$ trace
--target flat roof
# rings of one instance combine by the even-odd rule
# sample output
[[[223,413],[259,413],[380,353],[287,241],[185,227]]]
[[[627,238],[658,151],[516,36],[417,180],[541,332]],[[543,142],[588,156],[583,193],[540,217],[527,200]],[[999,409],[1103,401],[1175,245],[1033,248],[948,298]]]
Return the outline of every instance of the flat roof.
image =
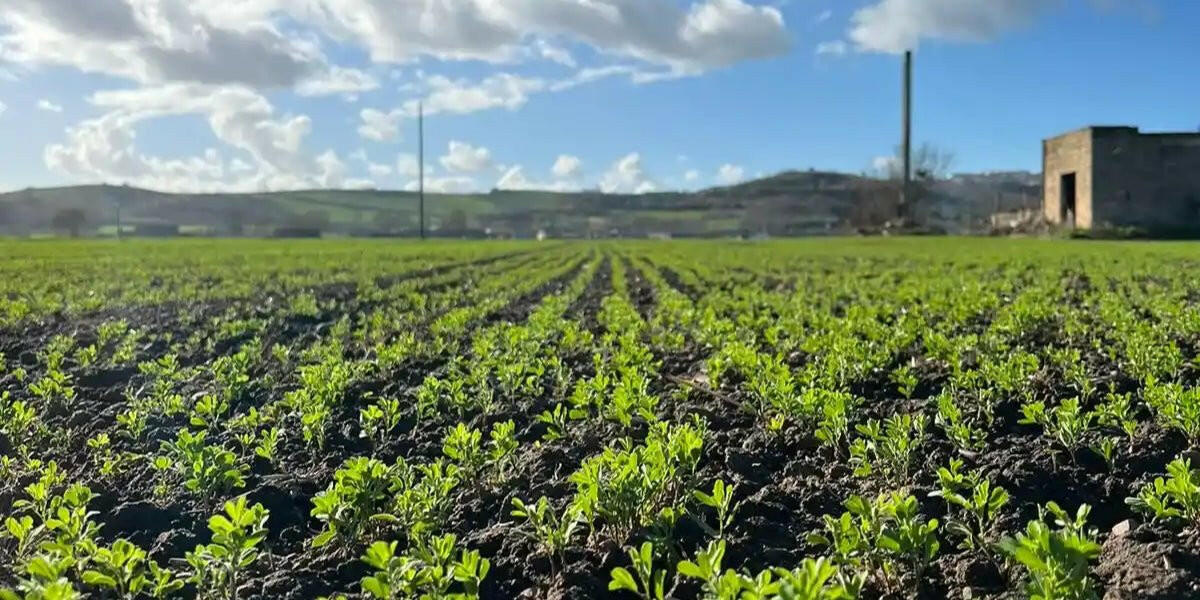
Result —
[[[1200,132],[1144,132],[1135,126],[1105,125],[1091,125],[1065,132],[1045,139],[1048,141],[1057,139],[1071,135],[1086,132],[1104,133],[1109,132],[1130,132],[1139,136],[1156,137],[1195,138],[1200,139]]]

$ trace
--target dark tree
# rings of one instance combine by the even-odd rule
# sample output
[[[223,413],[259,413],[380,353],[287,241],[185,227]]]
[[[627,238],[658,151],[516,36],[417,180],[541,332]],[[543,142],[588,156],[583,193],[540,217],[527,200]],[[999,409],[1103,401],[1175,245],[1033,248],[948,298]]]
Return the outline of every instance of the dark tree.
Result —
[[[455,209],[442,221],[442,228],[445,232],[457,234],[466,231],[467,227],[467,217],[465,213],[462,209]]]
[[[900,183],[892,180],[863,179],[855,183],[853,189],[853,205],[849,215],[850,226],[864,233],[874,233],[890,227],[896,222],[899,216]]]
[[[292,215],[289,219],[288,226],[322,230],[330,228],[331,220],[328,212],[320,209],[312,209],[299,214]]]
[[[903,168],[902,149],[897,147],[893,156],[879,159],[866,174],[875,180],[860,183],[855,190],[855,203],[851,224],[859,229],[874,230],[913,226],[925,200],[929,197],[933,182],[949,176],[954,160],[954,154],[929,143],[924,143],[913,150],[911,157],[912,181],[907,207],[901,206],[900,199],[903,189]]]
[[[80,231],[87,223],[87,214],[82,208],[65,208],[59,210],[52,219],[52,227],[56,230],[63,232],[67,232],[71,237],[76,238],[80,236]]]
[[[16,210],[13,204],[5,201],[0,201],[0,231],[10,231],[15,229],[16,214]]]
[[[780,219],[779,211],[773,210],[769,201],[746,202],[741,221],[742,232],[749,235],[758,234],[769,234],[773,219]]]
[[[379,210],[374,213],[372,223],[376,231],[380,233],[393,234],[398,233],[410,227],[415,228],[415,220],[410,215],[392,210]]]
[[[246,221],[246,215],[243,209],[234,207],[228,210],[225,215],[227,229],[229,234],[235,236],[240,236],[244,234]]]

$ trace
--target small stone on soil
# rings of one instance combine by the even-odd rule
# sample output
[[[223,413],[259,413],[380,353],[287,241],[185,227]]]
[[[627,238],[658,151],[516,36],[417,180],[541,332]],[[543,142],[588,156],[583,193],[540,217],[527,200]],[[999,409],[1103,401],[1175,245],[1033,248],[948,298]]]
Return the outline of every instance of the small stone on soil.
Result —
[[[1126,535],[1134,528],[1135,524],[1132,519],[1127,519],[1116,524],[1111,531],[1111,535],[1116,536],[1122,536]]]

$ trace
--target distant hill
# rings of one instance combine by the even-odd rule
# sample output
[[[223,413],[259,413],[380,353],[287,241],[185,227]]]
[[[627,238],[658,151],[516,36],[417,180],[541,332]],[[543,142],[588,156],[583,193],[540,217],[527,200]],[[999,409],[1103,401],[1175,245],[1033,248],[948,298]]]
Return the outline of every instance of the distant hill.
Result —
[[[869,190],[879,182],[859,175],[814,171],[790,171],[730,186],[687,192],[662,192],[637,195],[584,192],[498,191],[470,194],[426,194],[427,224],[435,232],[472,235],[503,235],[530,236],[540,229],[556,236],[672,234],[702,236],[765,232],[774,235],[797,235],[843,231],[853,227]],[[84,233],[111,233],[119,204],[122,222],[127,226],[140,224],[179,225],[185,233],[265,235],[280,227],[308,227],[334,234],[365,235],[416,233],[419,196],[414,192],[363,190],[319,190],[231,194],[173,194],[128,187],[85,185],[68,187],[29,189],[0,194],[0,233],[23,235],[52,231],[55,216],[65,210],[78,209],[84,214]],[[1040,201],[1040,176],[1027,173],[964,174],[934,183],[923,210],[940,227],[957,231],[984,220],[990,212],[1009,210]]]

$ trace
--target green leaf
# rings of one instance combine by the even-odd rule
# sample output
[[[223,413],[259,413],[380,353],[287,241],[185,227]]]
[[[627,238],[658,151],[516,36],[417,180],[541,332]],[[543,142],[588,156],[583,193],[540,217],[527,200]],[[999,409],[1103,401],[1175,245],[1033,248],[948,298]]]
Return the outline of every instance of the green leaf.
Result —
[[[381,599],[387,599],[391,597],[390,591],[389,587],[378,579],[371,577],[367,577],[362,580],[361,585],[363,590],[371,594],[374,598]]]
[[[1047,570],[1048,566],[1042,558],[1035,552],[1024,546],[1018,546],[1013,553],[1013,557],[1019,562],[1027,566],[1032,571],[1041,572]]]
[[[810,545],[819,546],[830,546],[832,541],[826,536],[819,533],[810,533],[806,539]]]
[[[336,534],[333,530],[325,530],[314,538],[312,542],[312,548],[318,548],[323,547],[333,540]]]
[[[677,566],[677,571],[683,576],[692,578],[703,579],[703,575],[699,566],[693,562],[684,560],[686,561],[680,561]]]
[[[656,600],[664,600],[665,582],[665,571],[658,571],[653,577],[654,582],[653,585],[653,595]]]
[[[611,579],[608,585],[608,591],[627,590],[636,593],[638,592],[638,587],[633,577],[628,570],[622,567],[616,567],[611,572]]]
[[[652,564],[653,544],[647,541],[642,544],[639,551],[640,555],[641,564],[648,565]]]
[[[104,587],[111,589],[116,588],[117,584],[116,579],[93,570],[88,570],[83,573],[82,577],[83,581],[89,585]]]
[[[51,564],[44,558],[38,557],[31,561],[27,567],[28,573],[36,578],[44,580],[54,580],[58,578],[58,573]]]
[[[881,534],[876,544],[881,548],[895,552],[901,552],[900,542],[888,534]]]
[[[5,522],[6,527],[12,536],[17,539],[22,539],[27,536],[32,527],[33,521],[31,516],[25,516],[18,520],[11,517],[7,518]]]

